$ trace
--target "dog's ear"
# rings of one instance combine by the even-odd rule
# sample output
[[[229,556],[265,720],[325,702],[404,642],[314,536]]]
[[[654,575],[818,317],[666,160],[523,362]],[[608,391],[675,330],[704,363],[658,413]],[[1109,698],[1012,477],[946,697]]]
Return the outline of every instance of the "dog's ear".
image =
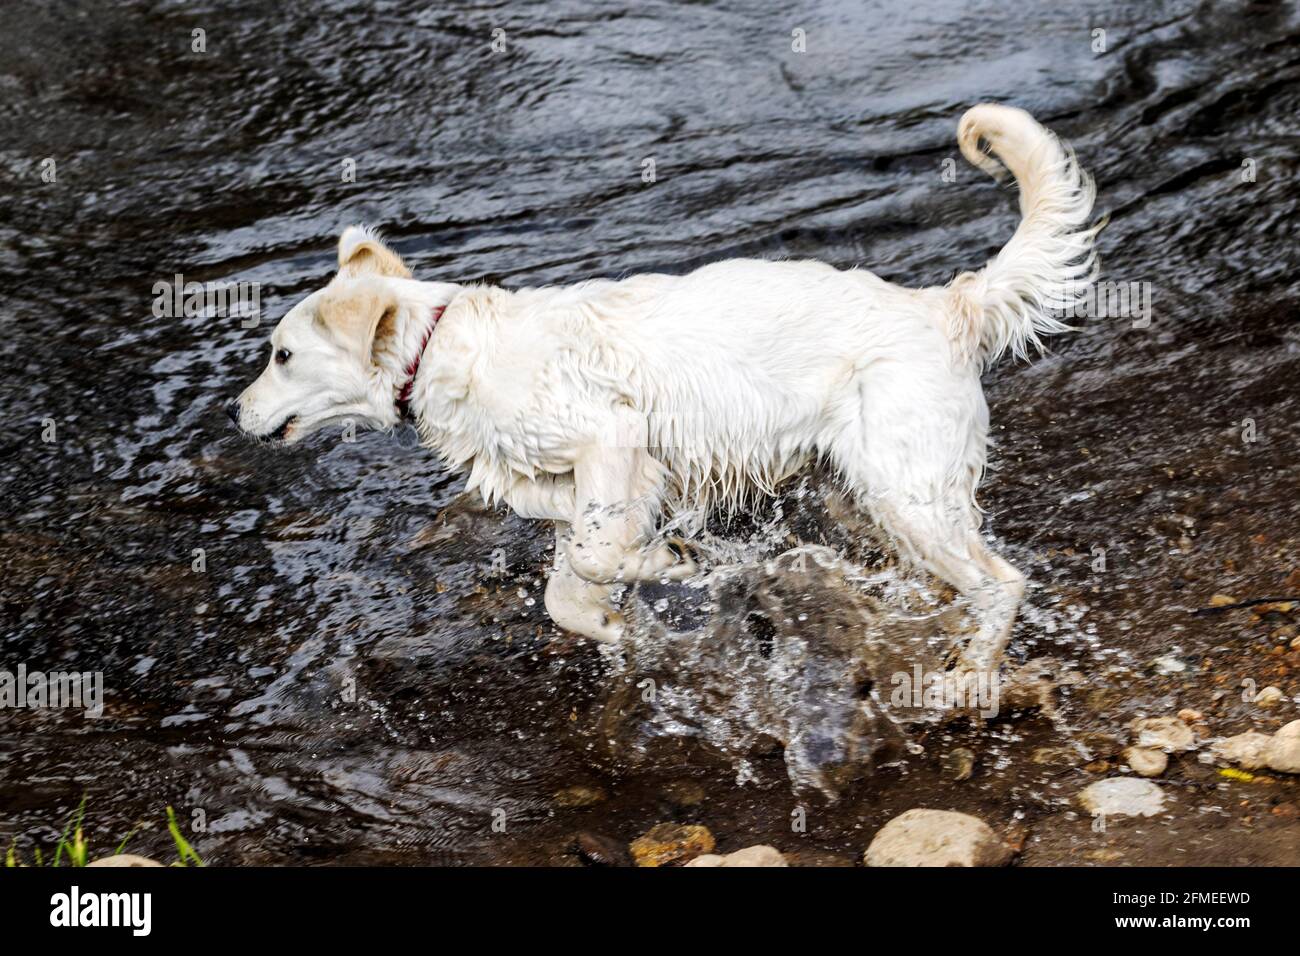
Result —
[[[396,298],[379,283],[366,282],[359,287],[350,288],[345,292],[324,295],[317,308],[313,319],[324,333],[368,364],[373,363],[375,353],[383,349],[395,336],[399,306]]]
[[[340,237],[338,248],[339,275],[353,277],[369,274],[411,279],[412,274],[398,255],[385,246],[375,231],[366,226],[354,225],[346,228]]]

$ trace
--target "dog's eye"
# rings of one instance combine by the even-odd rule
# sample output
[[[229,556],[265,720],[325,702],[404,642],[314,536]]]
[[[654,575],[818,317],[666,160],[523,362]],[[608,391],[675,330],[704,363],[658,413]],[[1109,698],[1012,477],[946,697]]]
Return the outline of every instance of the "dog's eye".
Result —
[[[288,361],[292,354],[285,348],[279,348],[274,354],[274,359],[277,365],[284,365]]]

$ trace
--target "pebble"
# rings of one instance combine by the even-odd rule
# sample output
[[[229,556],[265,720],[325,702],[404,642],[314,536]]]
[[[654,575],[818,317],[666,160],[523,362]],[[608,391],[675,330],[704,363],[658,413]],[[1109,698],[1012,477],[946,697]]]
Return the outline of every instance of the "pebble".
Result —
[[[1273,740],[1270,736],[1262,733],[1251,731],[1218,741],[1210,747],[1214,755],[1227,762],[1233,763],[1247,770],[1262,769],[1267,763],[1266,751]]]
[[[577,834],[573,842],[575,851],[582,860],[589,865],[613,867],[629,865],[630,861],[622,844],[610,838],[591,832],[585,831]]]
[[[710,854],[715,848],[715,841],[708,828],[698,825],[680,825],[665,823],[652,828],[630,844],[630,850],[637,867],[656,867],[685,862],[703,854]]]
[[[755,845],[726,855],[706,854],[696,857],[686,864],[687,867],[786,867],[788,864],[782,854],[773,847],[766,845]]]
[[[1268,686],[1259,691],[1255,697],[1254,703],[1259,707],[1267,709],[1271,709],[1283,700],[1284,695],[1280,688],[1273,686]]]
[[[1187,664],[1173,655],[1167,655],[1155,659],[1153,662],[1156,672],[1163,676],[1167,676],[1187,671]]]
[[[1097,781],[1080,792],[1077,797],[1079,804],[1091,813],[1109,816],[1152,816],[1161,812],[1166,796],[1159,786],[1148,780],[1119,777]]]
[[[1142,777],[1157,777],[1164,773],[1168,765],[1168,757],[1162,750],[1142,747],[1131,747],[1124,750],[1124,755],[1130,767]]]
[[[1300,719],[1289,723],[1280,729],[1271,740],[1266,751],[1267,767],[1276,771],[1300,775]]]
[[[1195,733],[1178,717],[1156,717],[1135,719],[1130,725],[1137,747],[1141,748],[1162,750],[1167,753],[1182,752],[1195,748],[1196,742]]]
[[[788,865],[793,867],[816,868],[834,868],[857,867],[856,859],[839,855],[831,852],[814,849],[787,851],[784,855]]]
[[[1074,766],[1080,762],[1080,755],[1072,748],[1060,746],[1042,747],[1034,749],[1031,758],[1032,762],[1039,765],[1060,766]]]
[[[864,855],[866,865],[874,867],[965,867],[1005,865],[1010,860],[1011,852],[989,826],[978,818],[958,812],[918,808],[910,810],[888,822],[875,836]]]
[[[593,806],[603,802],[607,799],[607,793],[602,788],[583,785],[574,785],[558,791],[554,796],[553,800],[556,805],[563,808],[583,808]]]
[[[87,867],[162,867],[165,865],[151,859],[131,854],[117,854],[101,858],[86,864]]]
[[[970,779],[973,773],[976,758],[974,752],[968,748],[956,748],[943,758],[942,764],[945,775],[951,779],[958,782]]]
[[[674,806],[681,808],[693,807],[702,803],[706,798],[706,792],[702,785],[693,780],[683,779],[670,782],[663,787],[662,792],[664,799]]]

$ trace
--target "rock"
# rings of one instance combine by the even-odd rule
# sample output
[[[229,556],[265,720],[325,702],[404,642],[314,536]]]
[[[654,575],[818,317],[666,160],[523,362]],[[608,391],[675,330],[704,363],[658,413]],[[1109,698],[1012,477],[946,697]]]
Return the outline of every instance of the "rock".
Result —
[[[1110,848],[1101,848],[1085,852],[1085,858],[1093,862],[1106,863],[1112,863],[1124,858],[1124,852]]]
[[[622,844],[610,838],[592,832],[584,831],[575,835],[573,843],[574,850],[587,865],[613,867],[629,865],[630,861]]]
[[[1204,715],[1201,711],[1189,708],[1184,708],[1178,712],[1177,716],[1181,720],[1190,725],[1201,721]]]
[[[1227,762],[1234,763],[1247,770],[1262,769],[1267,763],[1266,751],[1273,740],[1270,736],[1259,732],[1251,731],[1221,740],[1211,745],[1211,752],[1217,757]]]
[[[1081,762],[1080,754],[1073,748],[1062,746],[1036,748],[1032,754],[1031,759],[1033,764],[1064,767],[1074,766]]]
[[[564,808],[583,808],[593,806],[603,802],[607,799],[607,794],[601,787],[589,786],[579,784],[562,789],[554,795],[553,802],[558,806]]]
[[[1267,746],[1265,753],[1267,765],[1270,769],[1281,772],[1296,774],[1300,774],[1300,719],[1286,725],[1277,732]]]
[[[1255,697],[1254,702],[1259,708],[1270,709],[1274,707],[1284,699],[1284,695],[1280,688],[1273,686],[1268,686],[1259,691]]]
[[[1135,740],[1135,745],[1140,748],[1161,750],[1167,753],[1182,752],[1196,748],[1195,734],[1181,719],[1174,717],[1138,718],[1130,724]]]
[[[857,866],[857,861],[853,858],[839,855],[831,852],[813,849],[787,851],[783,854],[789,866],[804,868],[849,868]]]
[[[101,858],[88,863],[86,867],[164,867],[162,863],[133,854],[117,854]]]
[[[1010,860],[1011,853],[987,824],[975,817],[957,812],[917,808],[910,810],[888,822],[875,836],[864,855],[866,865],[874,867],[916,866],[921,867],[965,867],[1005,865]]]
[[[1109,757],[1118,754],[1123,750],[1123,743],[1120,738],[1111,734],[1093,731],[1080,734],[1077,739],[1086,748],[1091,752],[1091,756]]]
[[[1164,773],[1168,765],[1168,757],[1162,750],[1140,747],[1131,747],[1124,750],[1124,755],[1130,767],[1142,777],[1157,777]]]
[[[975,763],[975,753],[968,748],[956,748],[944,757],[942,763],[945,775],[956,782],[960,782],[971,778]]]
[[[1271,613],[1285,615],[1289,614],[1296,609],[1296,602],[1290,601],[1279,601],[1277,602],[1268,602],[1263,604],[1257,605],[1252,609],[1254,614],[1260,616]]]
[[[1166,797],[1159,786],[1147,780],[1120,777],[1102,780],[1090,785],[1078,794],[1077,799],[1084,808],[1094,815],[1115,816],[1152,816],[1160,813]]]
[[[1223,607],[1233,605],[1239,603],[1236,597],[1221,593],[1215,593],[1209,600],[1209,607]]]
[[[1162,676],[1169,676],[1187,671],[1187,665],[1185,662],[1173,655],[1166,655],[1155,659],[1152,662],[1157,673]]]
[[[765,845],[756,845],[725,855],[706,854],[695,858],[685,865],[689,867],[784,867],[789,866],[782,854],[773,847]]]
[[[706,799],[706,792],[702,785],[692,780],[685,779],[670,782],[662,788],[662,797],[672,805],[679,808],[690,808],[698,805]]]
[[[666,823],[657,825],[631,843],[630,850],[637,867],[656,867],[684,862],[701,855],[712,853],[715,847],[715,840],[708,829],[699,825],[679,825]]]

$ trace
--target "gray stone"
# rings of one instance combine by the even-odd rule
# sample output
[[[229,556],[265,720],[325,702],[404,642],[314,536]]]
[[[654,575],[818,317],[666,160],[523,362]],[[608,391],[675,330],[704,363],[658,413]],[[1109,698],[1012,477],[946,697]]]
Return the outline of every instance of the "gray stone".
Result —
[[[888,822],[876,835],[864,855],[866,865],[874,867],[949,867],[1002,866],[1010,860],[1011,852],[987,824],[977,818],[957,812],[918,808],[910,810]]]

